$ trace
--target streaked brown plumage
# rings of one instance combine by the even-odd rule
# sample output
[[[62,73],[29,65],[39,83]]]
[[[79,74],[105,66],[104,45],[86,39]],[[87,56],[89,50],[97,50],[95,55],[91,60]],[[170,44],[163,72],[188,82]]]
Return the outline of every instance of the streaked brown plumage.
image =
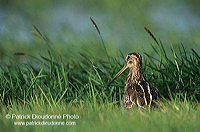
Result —
[[[108,84],[109,85],[118,77],[128,68],[130,69],[126,83],[126,87],[123,99],[123,102],[126,108],[131,108],[135,106],[137,106],[144,109],[147,105],[149,107],[153,107],[157,106],[158,96],[158,89],[152,86],[148,83],[143,75],[142,70],[142,58],[140,54],[138,53],[131,53],[126,56],[126,64],[114,77]]]

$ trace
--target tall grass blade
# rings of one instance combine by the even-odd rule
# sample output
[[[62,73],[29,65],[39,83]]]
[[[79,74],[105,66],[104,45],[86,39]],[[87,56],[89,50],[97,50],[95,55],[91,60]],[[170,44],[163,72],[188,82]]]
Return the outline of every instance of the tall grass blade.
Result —
[[[157,40],[151,31],[145,27],[144,28],[146,31],[153,39],[156,43],[156,44],[160,45],[159,44]]]
[[[108,60],[111,65],[110,61],[110,58],[107,51],[105,44],[99,29],[97,25],[94,20],[90,17],[90,19],[91,21],[98,33],[102,42],[103,46],[104,49]]]

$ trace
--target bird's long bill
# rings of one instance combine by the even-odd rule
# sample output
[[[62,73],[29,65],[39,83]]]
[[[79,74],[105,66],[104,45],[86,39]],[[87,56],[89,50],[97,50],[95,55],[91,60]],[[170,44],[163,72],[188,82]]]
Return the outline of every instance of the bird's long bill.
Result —
[[[122,74],[128,67],[125,65],[113,78],[107,85],[109,86],[112,82]]]

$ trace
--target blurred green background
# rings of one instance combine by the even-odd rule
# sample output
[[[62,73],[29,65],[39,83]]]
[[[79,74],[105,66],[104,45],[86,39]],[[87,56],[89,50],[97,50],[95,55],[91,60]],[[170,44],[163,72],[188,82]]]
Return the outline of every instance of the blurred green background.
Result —
[[[85,52],[95,57],[103,59],[101,55],[105,54],[100,39],[97,32],[88,18],[92,17],[100,28],[106,47],[110,55],[115,56],[119,54],[120,49],[124,55],[130,52],[141,52],[145,51],[150,54],[154,54],[150,45],[155,43],[149,35],[145,31],[143,27],[145,26],[152,31],[157,38],[162,40],[168,52],[170,49],[170,44],[174,45],[174,46],[182,44],[188,49],[192,48],[199,52],[200,48],[200,1],[196,0],[139,0],[64,0],[0,0],[0,58],[6,58],[6,56],[11,56],[16,52],[23,52],[34,55],[42,54],[45,49],[45,45],[31,33],[33,23],[54,43],[55,48],[59,50],[66,55],[75,54],[79,52]]]

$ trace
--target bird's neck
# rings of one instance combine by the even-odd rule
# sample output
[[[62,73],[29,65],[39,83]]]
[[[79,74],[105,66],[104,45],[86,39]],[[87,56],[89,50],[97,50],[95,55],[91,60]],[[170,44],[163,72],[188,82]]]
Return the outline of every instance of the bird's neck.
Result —
[[[138,68],[130,68],[130,69],[127,81],[130,83],[135,83],[136,82],[137,84],[138,81],[142,81],[144,78],[143,74],[142,69],[141,67],[136,67]]]

